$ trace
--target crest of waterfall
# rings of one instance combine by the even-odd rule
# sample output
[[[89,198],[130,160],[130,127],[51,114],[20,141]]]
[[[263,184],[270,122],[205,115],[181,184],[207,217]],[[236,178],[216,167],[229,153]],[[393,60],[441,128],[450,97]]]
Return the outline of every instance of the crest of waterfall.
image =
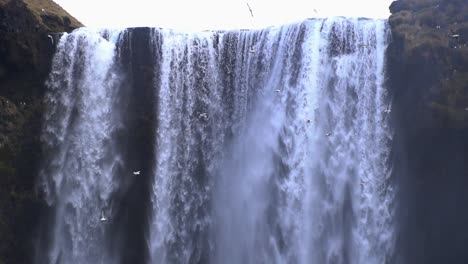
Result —
[[[394,187],[391,181],[390,145],[393,135],[388,123],[390,102],[385,87],[385,52],[389,36],[385,20],[332,18],[324,20],[306,20],[300,23],[260,30],[188,33],[162,29],[127,29],[124,42],[120,32],[92,32],[84,28],[63,37],[58,45],[48,86],[47,108],[43,138],[47,155],[42,172],[42,188],[54,214],[46,263],[118,263],[118,252],[108,250],[114,245],[108,237],[111,230],[133,227],[98,221],[102,210],[111,218],[129,217],[123,213],[113,214],[113,207],[125,207],[129,204],[114,204],[114,197],[127,201],[118,170],[129,171],[127,159],[132,159],[133,164],[144,164],[130,157],[144,145],[122,154],[118,144],[125,144],[128,135],[120,131],[127,122],[138,127],[142,113],[152,112],[154,135],[154,155],[139,155],[154,165],[147,184],[141,176],[139,186],[151,185],[149,193],[134,191],[139,202],[148,201],[148,211],[134,217],[144,216],[145,220],[134,222],[147,224],[145,239],[147,247],[138,251],[148,263],[280,263],[326,263],[330,264],[363,263],[389,263],[394,255],[395,227],[393,220]],[[139,98],[129,109],[122,97],[138,94]],[[152,59],[147,59],[140,47],[150,46]],[[122,118],[123,112],[138,109],[138,114],[127,114]],[[153,87],[151,97],[143,86]],[[131,244],[123,239],[123,248]],[[130,83],[123,93],[119,89]],[[137,135],[131,140],[142,140]],[[139,46],[141,40],[149,42]]]

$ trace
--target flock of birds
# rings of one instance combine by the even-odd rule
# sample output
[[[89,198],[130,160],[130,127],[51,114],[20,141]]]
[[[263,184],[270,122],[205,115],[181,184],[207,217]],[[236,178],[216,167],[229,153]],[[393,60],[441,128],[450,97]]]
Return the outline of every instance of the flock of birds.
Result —
[[[108,221],[107,216],[106,218],[105,214],[103,210],[99,219],[101,222],[105,222]],[[208,120],[208,114],[205,112],[199,114],[199,118],[206,120]],[[391,111],[390,105],[383,111],[386,113],[390,113]],[[327,137],[329,137],[333,135],[333,132],[329,132],[324,135]],[[134,170],[133,175],[140,175],[141,171],[135,171]],[[281,91],[280,89],[276,89],[275,91],[276,93],[280,93]],[[310,123],[312,122],[309,118],[308,120],[307,118],[306,123]],[[468,108],[465,109],[468,110]]]
[[[99,219],[101,222],[105,222],[109,220],[108,219],[105,214],[104,211],[101,211],[101,214]],[[208,120],[208,114],[206,113],[199,113],[199,118],[204,120]],[[248,2],[246,3],[252,18],[254,17],[253,11],[251,7]],[[51,35],[47,35],[47,36],[50,40],[52,45],[54,45],[54,39]],[[133,175],[140,175],[141,171],[135,171],[134,170]],[[334,133],[330,132],[325,134],[325,136],[329,137],[333,135],[333,134]],[[390,107],[386,109],[383,112],[390,113]],[[280,94],[281,90],[281,89],[277,89],[273,91]],[[251,53],[255,53],[255,49],[252,47],[250,50]],[[40,9],[43,13],[47,14],[46,10],[44,9]],[[307,119],[305,123],[311,123],[311,119]],[[452,35],[452,37],[456,38],[460,36],[458,35]],[[313,11],[318,15],[318,11],[314,9]]]
[[[101,214],[99,220],[101,222],[107,222],[108,220],[108,218],[106,216],[104,211],[101,211]],[[134,170],[133,175],[140,175],[141,171],[135,171]]]

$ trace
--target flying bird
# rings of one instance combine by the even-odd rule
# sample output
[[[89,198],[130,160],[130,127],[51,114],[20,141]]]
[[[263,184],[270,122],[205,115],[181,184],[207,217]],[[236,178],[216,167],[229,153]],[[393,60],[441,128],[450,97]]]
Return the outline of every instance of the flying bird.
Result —
[[[133,174],[136,175],[140,175],[140,171],[134,171]]]
[[[47,35],[48,37],[51,41],[52,45],[54,45],[54,40],[52,36],[51,35]]]
[[[317,14],[315,15],[319,15],[316,9],[313,9],[313,11]]]
[[[200,115],[199,113],[199,118],[202,118],[206,120],[207,119],[208,119],[207,113],[201,113]]]
[[[391,112],[391,108],[390,105],[383,111],[386,113],[390,113]]]
[[[249,4],[247,3],[249,2],[246,3],[249,10],[251,14],[252,18],[254,18],[253,12]]]
[[[280,89],[276,89],[275,92],[278,93],[282,91]]]
[[[328,132],[330,133],[328,133],[324,135],[328,137],[332,135],[332,132]]]
[[[103,222],[107,221],[107,219],[104,215],[104,212],[101,212],[101,214],[100,221]]]

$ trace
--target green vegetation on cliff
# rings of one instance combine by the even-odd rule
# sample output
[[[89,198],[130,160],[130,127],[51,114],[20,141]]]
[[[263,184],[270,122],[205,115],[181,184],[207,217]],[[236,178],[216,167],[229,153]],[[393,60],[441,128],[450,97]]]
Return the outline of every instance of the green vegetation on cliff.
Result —
[[[392,30],[394,42],[400,44],[391,56],[398,57],[399,63],[402,67],[399,75],[411,77],[409,73],[419,71],[424,71],[426,76],[422,80],[414,82],[408,89],[421,89],[425,92],[419,94],[424,95],[420,111],[420,118],[426,118],[432,121],[432,116],[438,118],[438,122],[432,122],[433,125],[468,127],[468,3],[464,0],[399,0],[392,3],[390,9],[392,14],[389,20]]]
[[[21,2],[26,4],[26,9],[33,14],[36,20],[40,26],[44,27],[47,31],[54,32],[61,32],[70,31],[75,28],[84,26],[75,18],[68,13],[60,6],[51,0],[26,0],[22,1],[14,0],[0,0],[0,7],[3,8],[8,5],[15,5],[11,2]]]
[[[466,208],[468,201],[468,157],[467,153],[468,145],[468,0],[399,0],[392,3],[390,9],[392,14],[389,20],[393,39],[387,51],[389,84],[393,96],[392,118],[395,130],[394,143],[394,174],[399,187],[398,221],[400,228],[398,236],[397,250],[404,260],[402,263],[421,263],[428,264],[451,263],[468,263],[468,252],[466,248],[468,241],[468,214]]]

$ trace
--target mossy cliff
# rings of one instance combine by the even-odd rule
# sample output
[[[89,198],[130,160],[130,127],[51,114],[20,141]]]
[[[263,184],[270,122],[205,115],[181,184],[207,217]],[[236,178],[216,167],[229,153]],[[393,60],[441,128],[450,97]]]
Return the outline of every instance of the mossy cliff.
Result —
[[[468,263],[468,211],[466,207],[468,203],[468,0],[400,0],[392,3],[390,9],[392,14],[389,20],[393,39],[388,51],[388,64],[389,86],[393,95],[393,120],[396,133],[394,143],[394,171],[400,191],[397,221],[401,227],[397,250],[406,263]]]
[[[43,105],[44,83],[48,74],[54,50],[54,46],[49,36],[56,38],[58,33],[72,30],[82,25],[59,6],[49,0],[0,0],[0,239],[0,263],[30,263],[34,251],[32,238],[34,233],[41,201],[37,199],[34,187],[41,152],[39,138]]]

